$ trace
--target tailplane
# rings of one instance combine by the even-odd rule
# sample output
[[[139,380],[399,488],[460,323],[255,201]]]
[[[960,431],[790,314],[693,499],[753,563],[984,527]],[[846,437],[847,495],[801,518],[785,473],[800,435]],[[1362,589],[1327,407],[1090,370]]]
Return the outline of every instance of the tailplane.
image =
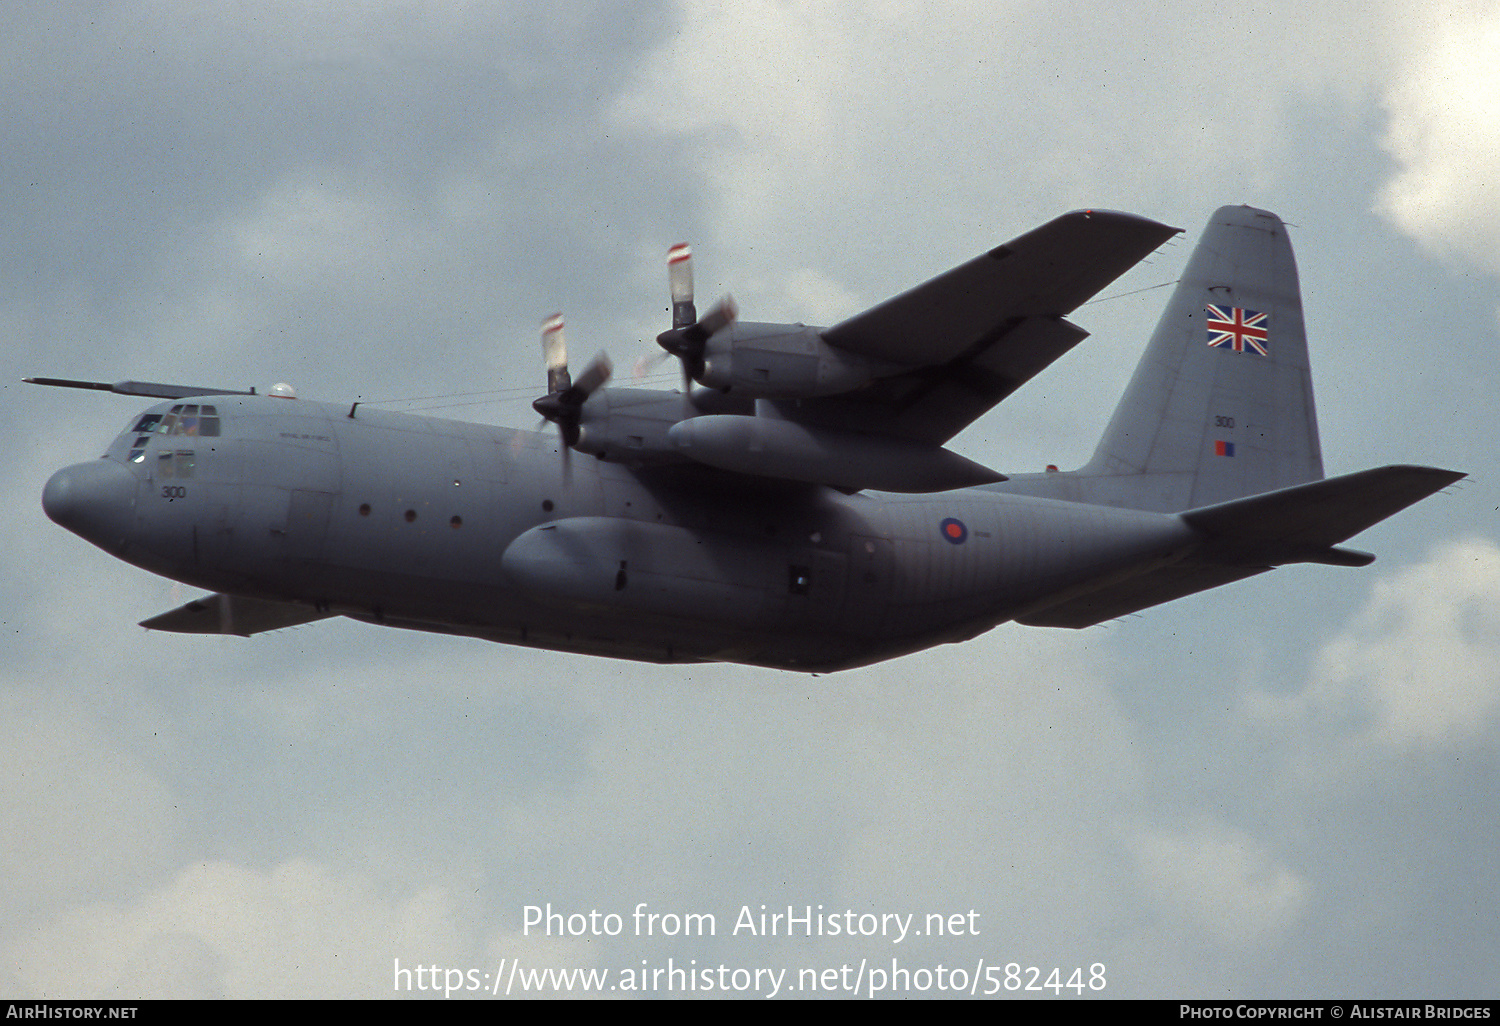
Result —
[[[1039,604],[1016,618],[1029,626],[1085,627],[1264,572],[1288,563],[1307,562],[1356,567],[1371,564],[1375,556],[1339,544],[1361,531],[1466,476],[1461,473],[1425,467],[1391,466],[1308,483],[1180,513],[1180,518],[1198,537],[1197,543],[1184,550],[1175,561],[1148,567],[1136,576],[1103,575],[1092,588],[1077,588],[1059,603]]]

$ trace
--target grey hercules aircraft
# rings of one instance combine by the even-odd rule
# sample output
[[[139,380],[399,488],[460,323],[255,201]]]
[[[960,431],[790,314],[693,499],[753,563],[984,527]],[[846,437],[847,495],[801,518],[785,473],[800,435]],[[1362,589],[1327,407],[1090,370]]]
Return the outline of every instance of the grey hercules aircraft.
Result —
[[[669,254],[674,326],[657,339],[684,370],[683,391],[606,387],[610,366],[601,356],[574,380],[567,371],[560,318],[544,330],[549,393],[534,404],[557,435],[250,393],[176,385],[35,380],[168,399],[137,417],[99,459],[61,469],[46,483],[42,503],[52,520],[127,562],[215,593],[143,622],[152,630],[249,635],[335,616],[548,649],[666,663],[720,661],[813,671],[841,670],[976,636],[1005,621],[1077,629],[1295,562],[1364,566],[1375,558],[1340,543],[1465,475],[1428,467],[1392,466],[1324,479],[1297,274],[1285,225],[1271,212],[1227,206],[1213,216],[1092,459],[1079,470],[1006,477],[944,448],[950,439],[1087,336],[1065,317],[1178,231],[1138,216],[1100,211],[1071,212],[833,327],[738,322],[727,300],[698,318],[685,246]]]

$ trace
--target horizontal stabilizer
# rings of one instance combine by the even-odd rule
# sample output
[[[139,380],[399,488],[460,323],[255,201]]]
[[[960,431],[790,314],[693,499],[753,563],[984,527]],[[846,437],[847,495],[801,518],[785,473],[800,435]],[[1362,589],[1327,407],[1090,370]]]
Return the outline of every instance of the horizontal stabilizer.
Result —
[[[1390,466],[1308,483],[1180,513],[1185,523],[1210,538],[1217,561],[1244,565],[1250,563],[1277,564],[1306,561],[1358,566],[1373,561],[1369,555],[1335,547],[1341,542],[1466,476],[1458,472],[1420,466]]]
[[[1105,580],[1099,588],[1017,617],[1024,625],[1080,628],[1115,619],[1149,607],[1263,573],[1285,563],[1312,562],[1344,566],[1365,566],[1375,559],[1369,554],[1341,547],[1337,544],[1466,476],[1461,473],[1418,466],[1390,466],[1295,486],[1185,512],[1179,517],[1204,537],[1204,542],[1179,561],[1121,580]]]
[[[228,595],[220,593],[192,601],[178,608],[143,621],[140,626],[154,630],[181,633],[234,635],[244,637],[325,619],[333,615],[309,605]]]

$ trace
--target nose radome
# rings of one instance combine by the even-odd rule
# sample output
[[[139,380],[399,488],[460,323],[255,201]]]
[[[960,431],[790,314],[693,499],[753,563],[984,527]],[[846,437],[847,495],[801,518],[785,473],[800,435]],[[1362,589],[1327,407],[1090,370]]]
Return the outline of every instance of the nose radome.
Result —
[[[54,474],[45,485],[42,497],[43,510],[53,521],[97,545],[112,550],[122,547],[132,517],[137,481],[127,469],[110,458],[66,467]]]

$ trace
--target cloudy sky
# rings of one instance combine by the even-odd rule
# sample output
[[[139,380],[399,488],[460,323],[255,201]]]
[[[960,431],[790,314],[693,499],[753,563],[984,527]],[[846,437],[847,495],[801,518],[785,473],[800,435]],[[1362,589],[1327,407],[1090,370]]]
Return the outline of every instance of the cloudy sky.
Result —
[[[899,964],[932,994],[955,966],[1103,967],[1108,996],[1493,996],[1500,972],[1497,733],[1500,728],[1500,492],[1492,435],[1500,338],[1500,13],[1492,3],[1375,0],[1355,19],[1330,0],[1273,0],[1213,11],[1178,0],[1067,11],[1029,0],[954,3],[642,2],[637,4],[17,2],[0,34],[1,120],[0,411],[11,446],[0,480],[13,521],[2,555],[0,993],[16,996],[391,996],[399,964],[476,971],[677,968],[790,971]],[[1329,474],[1407,461],[1474,475],[1354,540],[1381,557],[1371,568],[1295,567],[1082,632],[1003,627],[966,644],[830,677],[716,666],[667,669],[327,622],[250,640],[148,635],[134,624],[197,593],[120,563],[45,520],[38,497],[51,471],[98,454],[144,402],[20,385],[22,375],[181,381],[241,388],[291,380],[302,394],[528,427],[542,380],[536,326],[563,308],[577,353],[603,347],[627,365],[666,323],[665,248],[693,241],[701,297],[732,290],[747,318],[833,322],[1074,207],[1122,208],[1186,228],[1188,236],[1120,281],[1116,294],[1172,282],[1212,209],[1241,201],[1274,210],[1294,226]],[[964,453],[1007,471],[1087,458],[1167,294],[1159,288],[1087,306],[1074,317],[1095,335],[958,439]],[[767,937],[731,932],[742,907],[908,915],[965,913],[963,937]],[[623,915],[621,936],[545,936],[524,910]],[[714,914],[714,937],[636,937],[630,912]]]

